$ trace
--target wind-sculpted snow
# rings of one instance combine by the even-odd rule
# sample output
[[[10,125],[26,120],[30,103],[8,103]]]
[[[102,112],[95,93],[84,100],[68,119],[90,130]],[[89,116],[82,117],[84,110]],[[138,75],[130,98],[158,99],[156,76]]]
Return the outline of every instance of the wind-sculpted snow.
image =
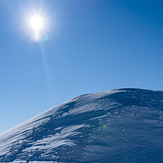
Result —
[[[163,162],[163,92],[159,91],[155,91],[135,89],[116,89],[99,93],[83,95],[76,97],[71,100],[57,106],[21,124],[0,135],[0,162],[25,163],[56,163],[58,162],[63,163],[67,162],[82,163],[106,163],[110,162],[119,163],[152,163]]]

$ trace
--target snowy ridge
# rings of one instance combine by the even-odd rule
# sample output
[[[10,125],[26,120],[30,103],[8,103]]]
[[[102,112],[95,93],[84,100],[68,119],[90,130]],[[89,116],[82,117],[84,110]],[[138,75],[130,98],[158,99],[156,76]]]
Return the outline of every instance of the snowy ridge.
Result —
[[[140,162],[162,162],[163,158],[163,92],[138,89],[117,89],[98,93],[82,95],[74,98],[55,107],[15,127],[0,135],[0,162],[26,163],[29,162],[33,163],[40,162],[42,163],[47,162],[95,162],[99,163],[118,162],[122,163],[131,162],[139,163]]]

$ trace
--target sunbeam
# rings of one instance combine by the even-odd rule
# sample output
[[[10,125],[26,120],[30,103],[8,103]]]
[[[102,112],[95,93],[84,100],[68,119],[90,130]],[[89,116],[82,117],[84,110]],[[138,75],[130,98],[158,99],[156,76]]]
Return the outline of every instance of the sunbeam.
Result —
[[[44,48],[41,42],[40,43],[41,51],[43,63],[45,72],[46,79],[48,92],[49,100],[49,101],[51,104],[51,106],[54,102],[53,94],[51,90],[52,90],[51,87],[52,83],[51,85],[50,73],[49,75],[49,69],[46,57],[45,53]]]

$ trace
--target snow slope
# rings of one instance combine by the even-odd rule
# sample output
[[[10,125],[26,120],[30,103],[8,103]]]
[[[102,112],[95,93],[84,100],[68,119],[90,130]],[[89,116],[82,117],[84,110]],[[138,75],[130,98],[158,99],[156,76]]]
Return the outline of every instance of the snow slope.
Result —
[[[51,109],[15,127],[0,135],[0,162],[27,163],[43,163],[48,162],[52,163],[56,162],[69,162],[80,163],[84,162],[95,163],[144,163],[163,162],[163,92],[137,89],[116,89],[99,93],[83,95],[74,98]]]

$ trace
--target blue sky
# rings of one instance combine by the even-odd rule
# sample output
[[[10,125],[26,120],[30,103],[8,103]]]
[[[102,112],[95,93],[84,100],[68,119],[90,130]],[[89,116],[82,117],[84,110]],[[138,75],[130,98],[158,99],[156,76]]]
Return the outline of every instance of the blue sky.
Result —
[[[50,0],[30,0],[26,1],[18,0],[0,0],[0,85],[0,133],[1,133],[38,114],[50,108],[68,100],[78,95],[103,91],[118,88],[139,88],[157,90],[163,90],[163,76],[162,74],[163,66],[162,62],[163,56],[163,2],[159,0],[131,0]],[[28,24],[26,17],[35,10],[46,16],[46,21],[45,25],[47,26],[46,35],[48,35],[48,40],[36,42],[31,39],[29,30],[26,25]]]

